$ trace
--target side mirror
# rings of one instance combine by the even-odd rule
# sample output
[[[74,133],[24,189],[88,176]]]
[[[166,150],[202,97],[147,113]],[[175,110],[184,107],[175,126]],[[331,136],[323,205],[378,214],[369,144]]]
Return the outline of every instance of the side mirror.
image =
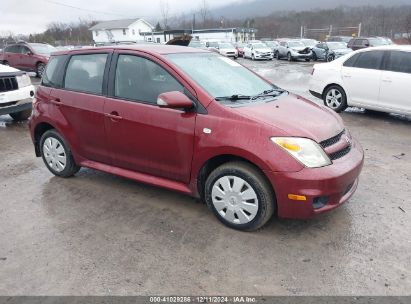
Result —
[[[178,91],[173,91],[169,92],[166,92],[159,95],[157,101],[157,105],[163,108],[180,109],[189,109],[193,107],[193,102],[184,94]]]
[[[27,55],[32,56],[34,54],[30,51],[26,53]]]
[[[371,45],[368,43],[367,43],[363,46],[368,47]]]

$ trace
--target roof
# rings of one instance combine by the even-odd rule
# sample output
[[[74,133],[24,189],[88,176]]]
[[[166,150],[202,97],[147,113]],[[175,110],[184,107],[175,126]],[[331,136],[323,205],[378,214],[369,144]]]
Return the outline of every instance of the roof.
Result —
[[[116,50],[132,50],[144,52],[154,54],[161,55],[181,53],[205,53],[212,52],[205,50],[199,49],[181,46],[170,45],[154,44],[141,44],[137,45],[121,45],[98,47],[86,48],[60,51],[52,54],[55,55],[76,54],[80,54],[90,52],[94,52]]]
[[[143,20],[140,18],[136,18],[132,19],[128,19],[116,20],[104,21],[97,24],[90,28],[89,30],[96,30],[115,29],[122,29],[127,28],[132,24],[138,21],[139,20]]]

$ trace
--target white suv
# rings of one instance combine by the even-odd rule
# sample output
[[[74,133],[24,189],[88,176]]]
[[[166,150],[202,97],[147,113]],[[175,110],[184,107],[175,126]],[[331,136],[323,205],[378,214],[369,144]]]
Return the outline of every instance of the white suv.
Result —
[[[29,76],[26,73],[11,67],[0,64],[0,115],[4,115],[8,114],[16,121],[20,121],[28,119],[31,114],[32,105],[32,101],[35,91]]]
[[[411,115],[411,46],[387,46],[367,48],[353,52],[328,63],[318,64],[314,65],[312,75],[310,82],[310,93],[317,97],[323,99],[325,105],[339,113],[349,106],[354,106],[377,111],[407,115]]]

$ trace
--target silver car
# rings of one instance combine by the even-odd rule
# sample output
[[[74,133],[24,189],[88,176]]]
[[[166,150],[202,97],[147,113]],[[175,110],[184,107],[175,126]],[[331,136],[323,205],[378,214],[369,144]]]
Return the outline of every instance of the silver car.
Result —
[[[275,53],[275,57],[279,60],[283,58],[287,58],[288,61],[292,61],[301,59],[306,61],[310,61],[312,58],[312,52],[310,48],[306,46],[305,45],[304,43],[299,40],[282,40],[284,41],[280,41],[280,44]]]

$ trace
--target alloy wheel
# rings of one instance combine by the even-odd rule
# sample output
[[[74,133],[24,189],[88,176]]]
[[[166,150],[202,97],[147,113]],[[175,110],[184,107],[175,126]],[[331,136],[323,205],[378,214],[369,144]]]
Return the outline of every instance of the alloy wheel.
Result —
[[[256,217],[259,207],[258,197],[255,190],[242,178],[235,176],[223,176],[215,182],[212,188],[212,195],[211,195],[213,206],[222,218],[231,223],[236,224],[246,224],[252,221]]]
[[[328,91],[326,95],[326,100],[325,100],[328,107],[335,110],[335,109],[339,108],[342,103],[343,99],[343,94],[338,90],[336,89],[332,89]]]

